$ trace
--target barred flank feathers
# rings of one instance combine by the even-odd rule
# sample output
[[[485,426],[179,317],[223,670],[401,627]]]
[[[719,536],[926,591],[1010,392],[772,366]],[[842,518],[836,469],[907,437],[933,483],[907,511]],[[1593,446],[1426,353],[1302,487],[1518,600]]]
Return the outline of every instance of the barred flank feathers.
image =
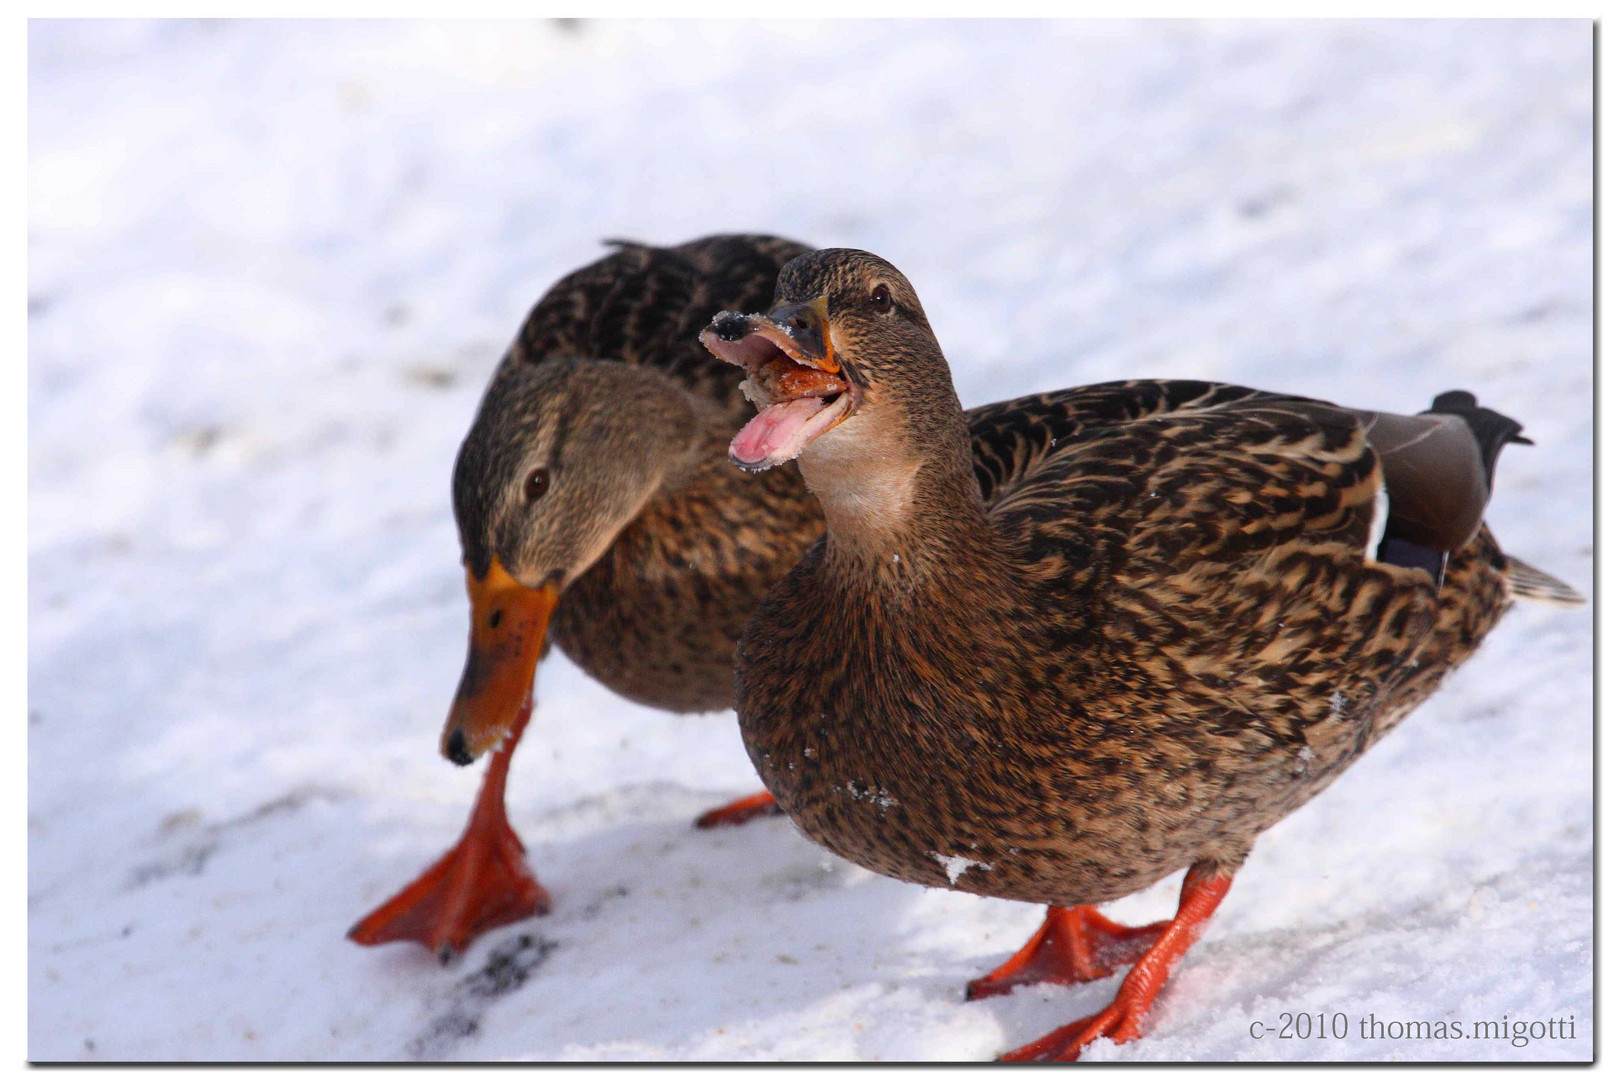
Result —
[[[1565,583],[1511,556],[1507,556],[1507,573],[1510,592],[1514,598],[1561,608],[1579,608],[1587,602],[1583,595]]]

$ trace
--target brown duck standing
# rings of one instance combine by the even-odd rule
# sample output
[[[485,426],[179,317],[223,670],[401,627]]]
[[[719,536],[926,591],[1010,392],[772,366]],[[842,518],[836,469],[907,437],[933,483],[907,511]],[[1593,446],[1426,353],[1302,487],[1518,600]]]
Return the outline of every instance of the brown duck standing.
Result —
[[[901,880],[1050,905],[1045,925],[1005,966],[968,986],[973,999],[1027,983],[1088,981],[1133,964],[1111,1006],[1007,1055],[1014,1059],[1072,1059],[1097,1036],[1133,1040],[1173,965],[1197,939],[1259,833],[1311,798],[1434,690],[1442,677],[1470,654],[1516,596],[1579,604],[1568,587],[1503,554],[1481,521],[1497,452],[1520,426],[1452,391],[1418,417],[1374,413],[1223,384],[1141,380],[1052,392],[962,412],[943,356],[912,287],[893,266],[863,251],[826,250],[798,257],[783,268],[769,315],[717,315],[703,340],[718,355],[749,369],[748,394],[762,410],[732,441],[731,458],[745,469],[764,470],[794,458],[825,511],[827,534],[764,599],[739,643],[737,708],[747,750],[771,793],[804,833],[851,861]],[[1177,915],[1151,927],[1123,928],[1092,910],[1186,868]]]
[[[762,485],[726,463],[723,448],[752,409],[736,392],[737,373],[698,344],[698,332],[718,306],[764,307],[782,263],[808,248],[773,236],[711,236],[669,249],[620,243],[616,252],[565,277],[537,303],[493,378],[455,463],[453,494],[471,604],[470,653],[441,741],[444,754],[462,766],[496,749],[465,833],[454,848],[407,888],[358,923],[348,935],[362,945],[414,939],[446,958],[488,929],[549,910],[549,896],[527,869],[521,844],[505,818],[504,791],[510,759],[530,713],[535,666],[552,639],[588,674],[630,700],[676,711],[722,710],[732,705],[735,642],[758,600],[822,530],[819,508],[796,475],[785,472]],[[772,808],[763,794],[705,815],[700,824],[737,822]]]

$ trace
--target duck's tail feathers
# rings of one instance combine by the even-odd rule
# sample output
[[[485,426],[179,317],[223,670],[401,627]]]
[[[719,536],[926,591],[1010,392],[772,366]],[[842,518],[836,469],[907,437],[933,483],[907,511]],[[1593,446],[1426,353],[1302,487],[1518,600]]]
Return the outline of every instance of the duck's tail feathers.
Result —
[[[1513,598],[1565,609],[1579,608],[1585,605],[1586,600],[1583,595],[1570,586],[1556,578],[1511,556],[1507,556],[1507,575],[1510,594]]]

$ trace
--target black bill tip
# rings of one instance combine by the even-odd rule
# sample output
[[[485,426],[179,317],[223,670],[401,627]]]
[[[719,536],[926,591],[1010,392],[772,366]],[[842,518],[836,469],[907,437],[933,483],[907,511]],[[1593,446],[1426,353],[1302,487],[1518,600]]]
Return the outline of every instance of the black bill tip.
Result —
[[[748,316],[734,312],[722,311],[715,316],[711,323],[711,328],[721,341],[732,342],[740,340],[748,335],[752,329],[751,321]]]
[[[467,749],[465,736],[459,728],[452,732],[446,741],[444,752],[445,756],[456,765],[463,766],[471,764],[474,759]]]

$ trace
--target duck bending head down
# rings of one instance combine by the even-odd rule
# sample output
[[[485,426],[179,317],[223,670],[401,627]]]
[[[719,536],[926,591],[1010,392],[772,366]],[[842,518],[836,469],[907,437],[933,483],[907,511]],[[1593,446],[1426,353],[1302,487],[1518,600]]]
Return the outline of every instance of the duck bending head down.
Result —
[[[508,736],[530,697],[537,662],[545,650],[550,619],[562,593],[601,557],[661,485],[691,464],[691,431],[701,423],[680,392],[659,373],[618,363],[583,361],[504,366],[489,390],[455,463],[453,494],[471,607],[468,658],[440,740],[442,753],[457,764],[467,765]]]

